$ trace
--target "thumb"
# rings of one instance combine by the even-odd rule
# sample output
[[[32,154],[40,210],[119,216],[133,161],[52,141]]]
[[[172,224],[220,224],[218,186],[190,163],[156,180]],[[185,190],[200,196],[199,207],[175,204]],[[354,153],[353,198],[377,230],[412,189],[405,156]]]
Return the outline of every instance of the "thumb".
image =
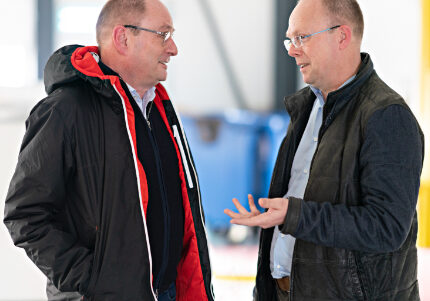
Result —
[[[260,198],[258,201],[259,205],[263,208],[270,208],[271,204],[271,200],[267,198]]]
[[[283,198],[275,198],[271,199],[267,198],[260,198],[259,201],[260,206],[267,209],[271,208],[274,209],[280,209],[284,207],[285,201],[287,201],[287,202],[289,201]]]

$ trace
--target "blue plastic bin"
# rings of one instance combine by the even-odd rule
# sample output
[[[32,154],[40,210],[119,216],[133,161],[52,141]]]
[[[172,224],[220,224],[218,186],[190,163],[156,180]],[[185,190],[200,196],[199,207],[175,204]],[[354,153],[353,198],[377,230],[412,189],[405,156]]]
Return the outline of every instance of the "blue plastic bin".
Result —
[[[259,164],[260,168],[257,172],[260,180],[256,185],[257,185],[254,189],[255,194],[260,197],[267,197],[270,185],[271,177],[276,160],[280,145],[286,134],[290,118],[288,114],[275,113],[266,115],[260,117],[259,156]]]
[[[199,179],[206,222],[209,228],[216,231],[227,230],[230,226],[230,219],[223,211],[226,207],[235,210],[232,200],[234,196],[243,204],[245,208],[249,208],[247,200],[247,193],[253,194],[256,200],[260,197],[267,196],[267,192],[270,182],[270,177],[280,143],[286,131],[289,119],[286,115],[274,114],[264,115],[246,111],[230,111],[220,114],[215,114],[196,117],[182,115],[182,120],[194,159]]]

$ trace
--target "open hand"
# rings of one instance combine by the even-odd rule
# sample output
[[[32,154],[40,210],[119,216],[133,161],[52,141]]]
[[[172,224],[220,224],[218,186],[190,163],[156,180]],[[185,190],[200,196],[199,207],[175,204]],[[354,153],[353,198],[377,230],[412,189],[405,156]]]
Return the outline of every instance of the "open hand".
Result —
[[[233,203],[238,210],[238,213],[228,209],[225,209],[224,212],[225,213],[232,218],[231,223],[240,225],[253,226],[259,226],[263,228],[269,228],[274,226],[283,224],[284,222],[288,207],[288,199],[284,198],[275,198],[271,199],[265,198],[259,198],[259,205],[264,208],[269,209],[265,212],[261,214],[255,205],[254,200],[250,193],[248,196],[250,211],[247,211],[240,203],[236,198],[233,199]]]

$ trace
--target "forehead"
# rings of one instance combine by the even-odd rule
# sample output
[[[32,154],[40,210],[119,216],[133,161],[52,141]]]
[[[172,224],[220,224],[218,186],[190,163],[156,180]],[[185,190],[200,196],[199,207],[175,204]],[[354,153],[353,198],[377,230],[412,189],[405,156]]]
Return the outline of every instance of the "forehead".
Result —
[[[328,17],[325,10],[322,6],[320,0],[301,0],[297,5],[291,14],[289,20],[289,24],[286,36],[290,37],[301,34],[308,34],[320,30],[327,22]]]
[[[146,3],[145,13],[141,20],[141,24],[155,27],[160,30],[168,30],[173,29],[173,22],[170,14],[168,10],[160,1],[156,0],[151,0]]]

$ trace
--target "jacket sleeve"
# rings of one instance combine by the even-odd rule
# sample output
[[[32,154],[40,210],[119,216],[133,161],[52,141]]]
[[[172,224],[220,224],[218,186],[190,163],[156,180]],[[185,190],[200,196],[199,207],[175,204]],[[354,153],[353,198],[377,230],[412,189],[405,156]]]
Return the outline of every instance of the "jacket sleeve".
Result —
[[[64,120],[56,109],[42,102],[32,112],[26,122],[26,131],[21,148],[17,166],[9,187],[5,205],[5,215],[4,222],[8,229],[15,245],[24,249],[29,257],[60,291],[77,291],[84,295],[89,281],[92,258],[92,251],[80,244],[77,238],[68,233],[61,217],[61,213],[66,205],[68,179],[73,173],[73,155],[70,137],[64,125]]]
[[[361,203],[357,206],[350,206],[342,204],[321,203],[291,198],[286,218],[281,231],[290,234],[300,239],[324,246],[376,253],[393,251],[398,249],[404,242],[409,232],[415,214],[423,159],[423,140],[418,124],[410,111],[399,105],[391,105],[372,114],[364,131],[364,140],[359,154]]]

